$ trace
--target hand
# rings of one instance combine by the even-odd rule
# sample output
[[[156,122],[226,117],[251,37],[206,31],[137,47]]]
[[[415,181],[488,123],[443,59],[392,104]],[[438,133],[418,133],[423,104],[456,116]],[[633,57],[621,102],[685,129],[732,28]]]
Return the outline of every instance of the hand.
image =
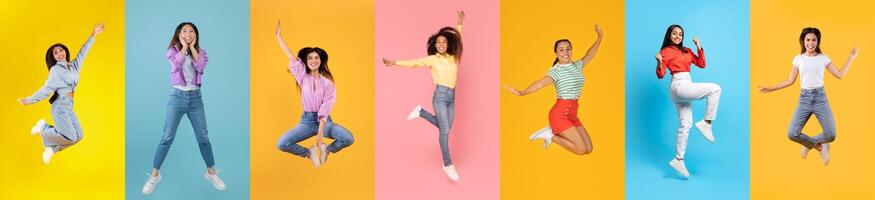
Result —
[[[197,35],[193,35],[193,37],[191,42],[188,46],[190,47],[188,48],[194,49],[195,47],[196,41],[197,43]]]
[[[694,37],[693,40],[694,43],[697,48],[697,49],[701,49],[701,45],[699,40],[698,37]]]
[[[661,63],[663,60],[663,56],[662,58],[661,54],[657,54],[655,57],[657,61]]]
[[[457,24],[460,25],[462,25],[465,18],[465,14],[464,11],[460,11],[462,10],[458,11],[457,12],[458,20]]]
[[[603,36],[603,34],[602,29],[598,26],[600,25],[596,24],[594,29],[597,34],[599,37]]]
[[[276,36],[280,36],[281,34],[281,23],[278,19],[277,24],[277,25],[275,33]]]
[[[512,93],[513,94],[517,96],[522,96],[522,93],[518,90],[508,85],[504,85],[506,89]]]
[[[857,57],[859,49],[858,47],[856,47],[852,48],[849,58],[850,56],[852,59]]]
[[[17,99],[18,103],[22,105],[27,105],[27,101],[26,103],[25,98],[21,98]]]
[[[394,60],[390,60],[386,58],[382,58],[383,62],[385,66],[391,66],[395,65],[395,61]]]
[[[95,24],[93,28],[92,36],[96,36],[100,34],[104,31],[104,24],[102,23],[97,23],[99,24]]]
[[[178,38],[179,43],[181,44],[183,48],[179,50],[183,50],[189,47],[188,46],[188,45],[183,38],[183,36],[181,35],[179,35]]]
[[[775,91],[773,89],[766,86],[759,86],[758,88],[759,92],[763,94],[773,92],[771,91]]]

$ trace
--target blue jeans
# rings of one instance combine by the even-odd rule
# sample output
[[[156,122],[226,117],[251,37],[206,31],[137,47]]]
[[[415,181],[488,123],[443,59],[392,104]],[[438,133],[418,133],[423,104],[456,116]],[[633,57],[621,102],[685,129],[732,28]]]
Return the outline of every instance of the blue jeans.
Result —
[[[816,144],[828,143],[834,141],[836,136],[835,131],[835,120],[827,99],[823,88],[807,89],[803,89],[800,95],[798,105],[793,115],[788,134],[789,139],[802,145],[809,149],[813,148]],[[801,132],[807,122],[812,114],[816,116],[822,128],[823,132],[815,137],[811,137]]]
[[[187,116],[193,128],[203,160],[208,168],[214,166],[214,159],[210,142],[208,136],[204,107],[200,90],[184,91],[173,88],[167,106],[164,130],[164,134],[158,146],[153,162],[153,167],[159,170],[174,140],[176,132],[183,115]]]
[[[302,157],[306,157],[310,154],[308,149],[297,144],[302,141],[316,135],[319,126],[318,115],[316,112],[304,112],[297,126],[287,131],[279,140],[276,147],[282,151]],[[329,115],[326,121],[323,131],[323,137],[333,139],[335,141],[328,145],[326,150],[331,153],[335,153],[353,144],[354,143],[354,139],[351,133],[345,128],[340,125],[334,123]]]
[[[442,85],[437,85],[433,95],[433,107],[435,111],[435,115],[430,113],[424,109],[420,111],[420,116],[435,126],[439,129],[439,143],[441,150],[444,166],[452,165],[452,161],[450,155],[448,143],[448,136],[453,123],[454,113],[454,99],[455,93],[454,88],[450,88]]]
[[[51,110],[51,114],[56,124],[55,126],[47,125],[41,129],[41,136],[43,141],[44,147],[52,148],[54,152],[57,152],[67,148],[81,141],[83,137],[81,125],[73,109],[73,98],[66,95],[59,95],[58,99],[52,103]]]

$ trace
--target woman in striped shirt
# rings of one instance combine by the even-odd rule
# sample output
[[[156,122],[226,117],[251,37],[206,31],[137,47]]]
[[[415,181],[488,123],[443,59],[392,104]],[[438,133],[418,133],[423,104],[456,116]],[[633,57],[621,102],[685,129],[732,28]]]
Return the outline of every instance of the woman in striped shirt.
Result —
[[[531,94],[552,83],[556,87],[557,95],[557,101],[551,109],[549,113],[549,129],[545,128],[531,136],[530,139],[544,139],[546,148],[550,143],[555,142],[572,153],[579,155],[584,155],[592,152],[593,146],[590,137],[577,116],[578,106],[578,102],[584,79],[582,72],[583,67],[593,59],[597,52],[603,37],[603,32],[599,26],[596,24],[594,29],[598,36],[596,40],[584,57],[578,60],[572,60],[572,46],[570,41],[566,39],[557,40],[554,44],[554,50],[556,57],[553,63],[553,67],[549,70],[547,75],[531,84],[525,89],[521,91],[507,85],[505,86],[509,91],[515,95],[520,96]]]

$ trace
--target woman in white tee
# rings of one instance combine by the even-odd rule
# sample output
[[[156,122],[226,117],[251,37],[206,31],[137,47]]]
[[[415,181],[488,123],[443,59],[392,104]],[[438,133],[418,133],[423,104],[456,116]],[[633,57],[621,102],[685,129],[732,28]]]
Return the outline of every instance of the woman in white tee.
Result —
[[[801,78],[801,91],[797,107],[793,115],[788,133],[789,139],[802,145],[801,154],[802,158],[807,157],[808,152],[813,148],[819,151],[824,165],[829,164],[829,155],[830,143],[835,140],[835,121],[823,87],[823,75],[825,69],[838,79],[842,79],[846,74],[858,53],[858,48],[853,48],[844,66],[840,70],[831,62],[830,58],[821,52],[820,47],[821,34],[818,28],[808,27],[802,30],[799,40],[801,48],[801,54],[794,57],[792,62],[793,66],[788,80],[772,86],[759,86],[760,93],[767,93],[787,87],[795,83],[798,74]],[[812,114],[816,116],[823,130],[821,134],[811,137],[801,132]]]

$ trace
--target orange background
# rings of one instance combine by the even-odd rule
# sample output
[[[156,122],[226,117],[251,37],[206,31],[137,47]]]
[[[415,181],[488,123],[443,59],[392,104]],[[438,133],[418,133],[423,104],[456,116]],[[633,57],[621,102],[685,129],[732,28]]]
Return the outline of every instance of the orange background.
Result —
[[[251,199],[374,199],[374,72],[373,60],[374,54],[374,1],[340,0],[336,1],[314,0],[286,1],[273,0],[253,0],[251,4],[250,16],[251,50],[250,82],[251,170]],[[333,120],[351,131],[356,143],[336,154],[331,154],[327,163],[316,169],[310,161],[278,150],[275,143],[288,130],[296,126],[302,113],[301,98],[293,77],[286,72],[289,62],[275,38],[276,20],[282,20],[283,37],[295,55],[299,49],[306,46],[317,46],[326,50],[330,56],[329,66],[334,76],[337,90],[337,102],[331,114]],[[313,138],[303,141],[303,146],[308,147],[314,143]]]

